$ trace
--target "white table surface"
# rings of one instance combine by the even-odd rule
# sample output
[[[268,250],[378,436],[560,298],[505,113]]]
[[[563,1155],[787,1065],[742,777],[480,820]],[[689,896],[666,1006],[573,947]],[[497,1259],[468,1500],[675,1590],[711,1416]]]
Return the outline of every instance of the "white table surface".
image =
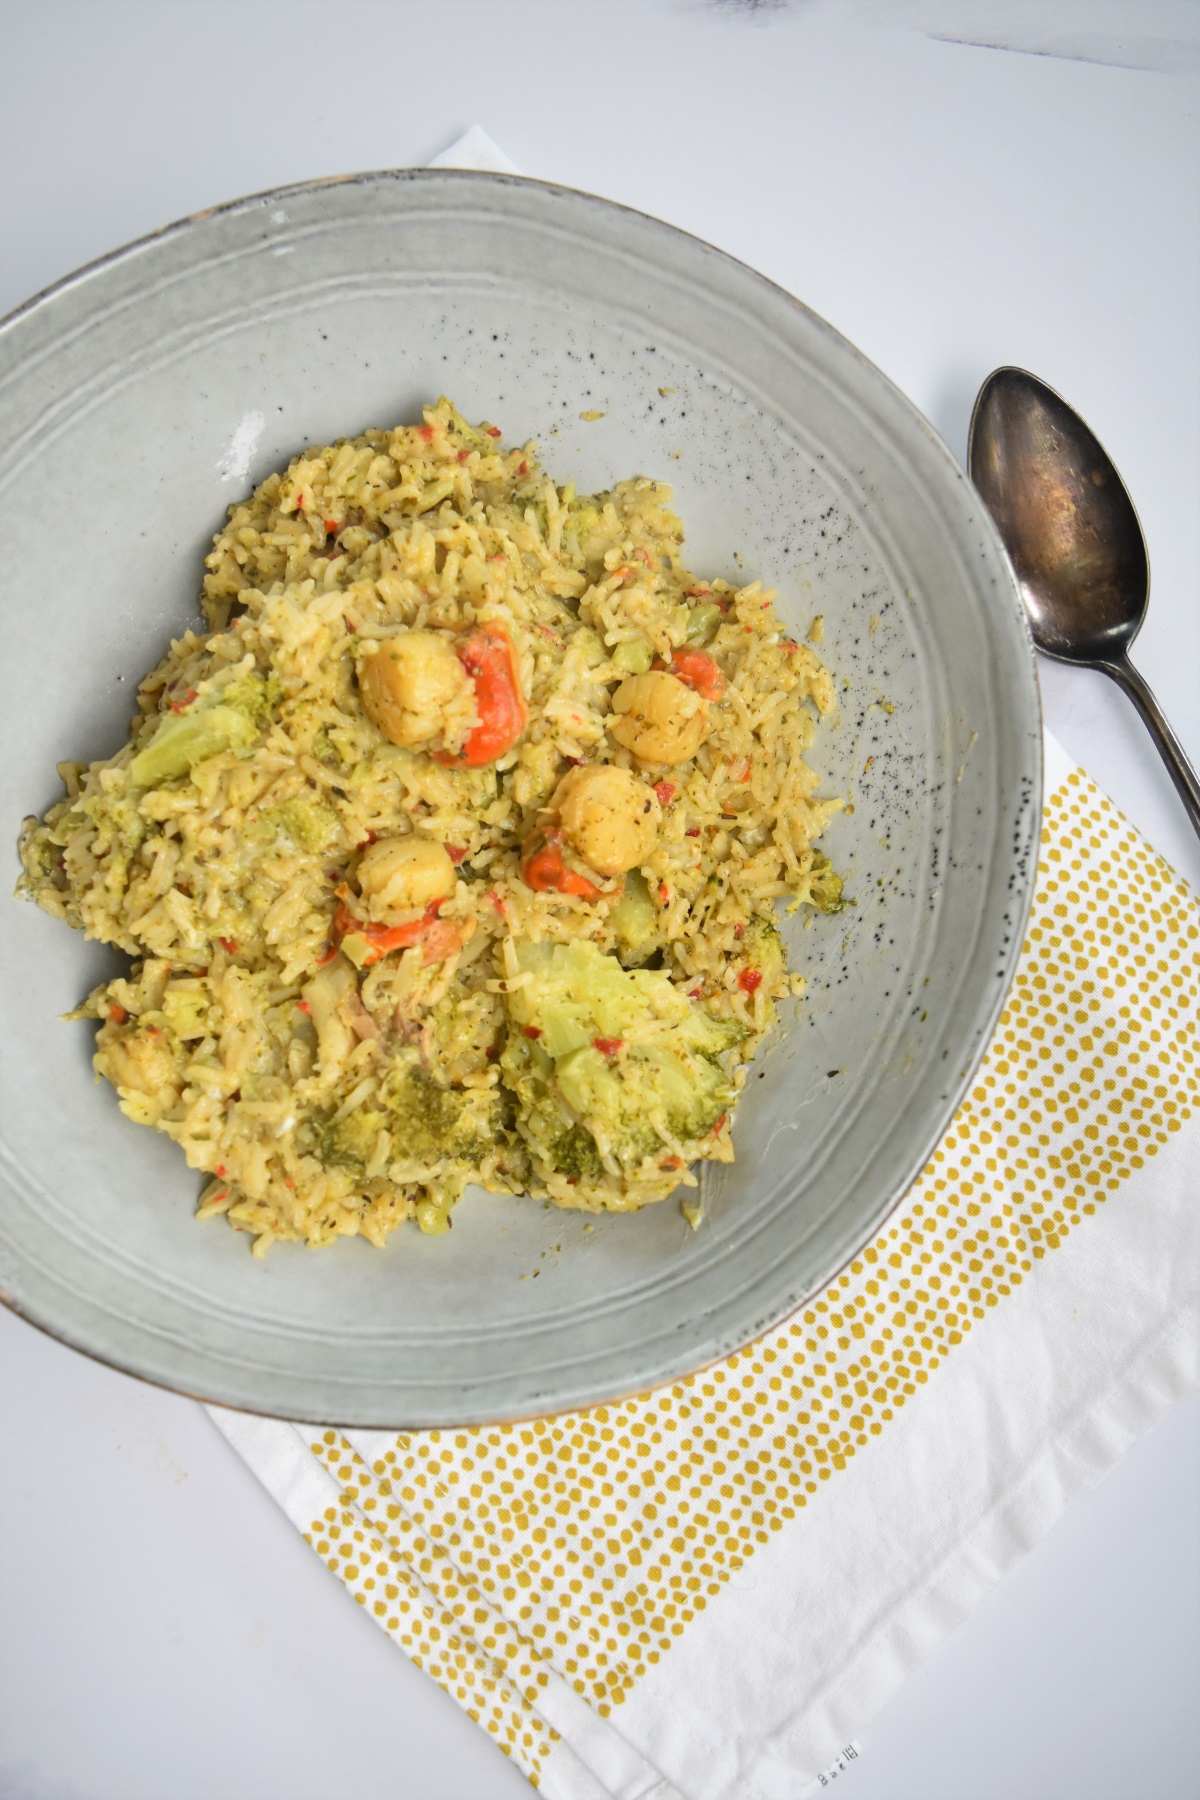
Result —
[[[973,393],[992,366],[1011,361],[1034,369],[1079,407],[1115,457],[1135,496],[1150,544],[1155,598],[1135,656],[1193,757],[1200,759],[1200,152],[1195,0],[823,0],[714,4],[699,0],[90,0],[0,0],[0,312],[110,247],[214,202],[318,174],[425,162],[476,121],[529,173],[608,195],[692,230],[769,274],[833,322],[910,394],[961,456]],[[498,1800],[530,1791],[494,1746],[350,1601],[195,1406],[89,1362],[0,1312],[0,1798],[17,1800]],[[1134,1794],[1182,1800],[1200,1788],[1200,1401],[1182,1405],[1084,1500],[865,1731],[863,1758],[843,1777],[845,1800],[1098,1800]],[[1102,677],[1041,664],[1047,723],[1175,867],[1200,886],[1200,850],[1132,709]]]

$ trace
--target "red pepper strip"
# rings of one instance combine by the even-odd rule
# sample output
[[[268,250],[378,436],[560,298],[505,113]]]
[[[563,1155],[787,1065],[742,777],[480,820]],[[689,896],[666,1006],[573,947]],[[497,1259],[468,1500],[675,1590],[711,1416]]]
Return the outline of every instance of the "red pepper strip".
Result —
[[[502,435],[500,428],[491,427],[487,427],[486,430],[488,436],[494,439],[499,439]]]
[[[184,711],[197,697],[197,690],[191,689],[185,695],[182,701],[171,703],[171,710],[176,713]]]
[[[221,948],[229,955],[237,955],[239,951],[239,946],[236,940],[223,937],[218,937],[216,941]]]
[[[423,943],[427,962],[445,959],[462,945],[457,926],[438,920],[437,914],[443,902],[438,900],[430,904],[421,918],[399,926],[390,927],[357,919],[342,901],[334,913],[333,937],[335,945],[339,945],[344,937],[353,934],[363,938],[371,946],[363,964],[373,964],[390,952]],[[321,962],[331,960],[328,954]]]
[[[539,1039],[543,1034],[542,1029],[532,1025],[528,1025],[523,1028],[523,1035],[527,1038],[533,1040]]]
[[[746,968],[741,971],[738,977],[738,987],[747,994],[753,994],[758,988],[762,981],[762,972],[756,969]]]
[[[676,791],[676,785],[664,780],[654,784],[654,792],[661,806],[666,807],[672,799]]]
[[[126,1023],[129,1016],[127,1010],[119,1004],[114,1002],[110,1006],[108,1010],[108,1016],[111,1021],[119,1025]]]
[[[538,892],[555,891],[593,901],[599,898],[600,891],[594,884],[565,866],[558,833],[553,831],[546,834],[540,847],[534,848],[522,861],[520,873],[527,886]]]
[[[692,688],[706,700],[717,701],[723,696],[726,686],[725,675],[713,658],[703,651],[683,649],[675,652],[672,658],[671,671],[681,682]]]
[[[452,921],[438,919],[428,929],[421,939],[423,960],[428,965],[448,960],[463,948],[463,938],[459,927]]]
[[[623,1047],[625,1041],[618,1038],[597,1037],[592,1040],[594,1048],[601,1054],[607,1057],[614,1057]]]
[[[468,735],[459,753],[435,752],[436,759],[449,766],[481,767],[498,759],[521,737],[527,722],[527,710],[521,691],[515,652],[505,627],[495,620],[486,622],[457,647],[460,662],[474,683],[479,724]]]
[[[728,1117],[727,1113],[722,1113],[711,1129],[711,1134],[715,1135],[720,1132],[726,1123]]]
[[[453,864],[458,865],[465,859],[468,853],[467,848],[447,843],[444,847]]]
[[[435,435],[435,431],[433,427],[426,425],[416,428],[418,436],[427,442],[432,440]]]

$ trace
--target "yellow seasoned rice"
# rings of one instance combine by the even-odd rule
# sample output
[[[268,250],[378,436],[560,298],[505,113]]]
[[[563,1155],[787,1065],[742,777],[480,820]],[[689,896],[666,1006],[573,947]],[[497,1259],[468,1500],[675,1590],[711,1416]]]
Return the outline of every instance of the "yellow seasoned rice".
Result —
[[[789,974],[773,921],[777,900],[837,910],[841,884],[813,844],[839,802],[820,798],[803,755],[834,690],[810,646],[785,636],[768,589],[697,578],[682,562],[683,532],[666,485],[639,477],[587,498],[549,478],[528,446],[505,450],[494,427],[470,427],[443,398],[423,421],[308,450],[232,509],[205,566],[205,633],[186,632],[141,685],[129,742],[105,762],[60,765],[67,795],[23,832],[21,890],[48,911],[133,958],[129,973],[94,990],[77,1014],[100,1021],[95,1058],[128,1117],[174,1137],[192,1167],[207,1174],[198,1216],[222,1213],[262,1251],[277,1238],[322,1245],[359,1232],[377,1246],[405,1218],[438,1233],[468,1182],[591,1210],[635,1208],[694,1182],[691,1164],[733,1158],[729,1120],[750,1059],[802,978]],[[449,760],[387,739],[362,703],[368,658],[415,628],[457,645],[489,623],[508,632],[529,717],[521,738],[494,763],[462,767],[453,760],[476,721],[472,688],[448,709],[439,740]],[[637,869],[605,878],[568,843],[564,866],[600,896],[531,888],[521,874],[529,843],[555,819],[562,776],[601,763],[631,772],[655,830]],[[458,878],[439,910],[445,950],[429,961],[425,939],[364,960],[338,906],[370,920],[356,881],[368,845],[409,836],[447,847]],[[616,739],[613,694],[688,648],[702,648],[725,678],[719,700],[685,698],[707,734],[689,760],[655,766]],[[608,1095],[673,1031],[709,1032],[694,1062],[714,1098],[707,1115],[673,1112],[651,1087],[640,1119],[585,1101],[580,1092]],[[607,985],[583,1029],[640,995],[629,1030],[582,1047],[592,1088],[571,1087],[540,1040],[595,973]]]

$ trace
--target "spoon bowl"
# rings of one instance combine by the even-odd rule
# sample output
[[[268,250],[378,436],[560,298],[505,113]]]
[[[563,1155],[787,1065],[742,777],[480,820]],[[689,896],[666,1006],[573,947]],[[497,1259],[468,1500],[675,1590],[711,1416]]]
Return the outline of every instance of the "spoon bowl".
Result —
[[[975,402],[968,439],[968,471],[999,531],[1016,575],[1037,649],[1056,659],[1102,670],[1128,693],[1147,725],[1195,827],[1200,835],[1200,781],[1145,682],[1128,660],[1128,651],[1145,617],[1149,595],[1149,564],[1144,538],[1134,505],[1116,468],[1089,427],[1060,396],[1028,371],[1004,366],[987,377]]]

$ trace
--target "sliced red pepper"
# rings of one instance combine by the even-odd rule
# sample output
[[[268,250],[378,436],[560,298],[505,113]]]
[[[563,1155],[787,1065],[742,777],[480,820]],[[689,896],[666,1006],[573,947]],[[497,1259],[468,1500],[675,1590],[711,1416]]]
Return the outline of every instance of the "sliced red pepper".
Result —
[[[222,937],[218,937],[216,941],[221,948],[229,955],[234,956],[239,953],[239,945],[237,941],[229,938]]]
[[[664,780],[654,784],[654,792],[661,806],[666,807],[671,801],[676,791],[676,785]]]
[[[422,427],[416,428],[417,435],[427,442],[432,440],[435,435],[435,428],[424,424]]]
[[[196,689],[190,689],[185,695],[181,701],[171,703],[171,710],[176,713],[181,713],[198,697]]]
[[[540,1038],[543,1034],[542,1029],[532,1025],[528,1025],[523,1028],[523,1034],[527,1039],[536,1040]]]
[[[398,926],[389,926],[357,919],[344,902],[340,902],[334,914],[333,929],[334,948],[320,959],[320,964],[329,961],[346,936],[353,934],[365,940],[370,948],[363,959],[364,967],[373,964],[391,952],[421,944],[426,963],[445,960],[462,946],[461,932],[452,922],[439,920],[438,913],[443,902],[439,899],[429,904],[422,917]]]
[[[599,888],[566,866],[561,847],[561,833],[554,828],[534,839],[521,864],[520,873],[527,886],[538,892],[554,891],[594,901],[600,897]]]
[[[422,954],[425,964],[430,965],[448,960],[463,948],[463,938],[460,928],[452,921],[438,918],[425,932],[421,939]]]
[[[464,847],[446,843],[444,847],[452,863],[456,865],[461,864],[468,854],[468,849]]]
[[[711,702],[721,700],[726,688],[725,675],[715,660],[704,651],[692,649],[680,649],[673,654],[671,669],[676,678]]]
[[[518,741],[527,723],[527,710],[521,691],[515,651],[505,627],[496,620],[488,620],[457,646],[458,658],[475,686],[476,708],[480,722],[468,735],[459,753],[435,752],[436,759],[449,766],[481,767],[496,760]]]
[[[763,978],[761,970],[746,968],[741,971],[738,977],[738,985],[740,989],[749,995],[754,993],[761,984]]]
[[[617,1038],[597,1037],[592,1040],[593,1046],[599,1053],[607,1057],[614,1057],[624,1047],[624,1040]]]
[[[499,439],[502,435],[501,429],[493,427],[485,427],[488,436],[494,439]]]
[[[119,1025],[127,1022],[129,1015],[125,1008],[115,1002],[109,1005],[108,1014],[109,1020]]]

